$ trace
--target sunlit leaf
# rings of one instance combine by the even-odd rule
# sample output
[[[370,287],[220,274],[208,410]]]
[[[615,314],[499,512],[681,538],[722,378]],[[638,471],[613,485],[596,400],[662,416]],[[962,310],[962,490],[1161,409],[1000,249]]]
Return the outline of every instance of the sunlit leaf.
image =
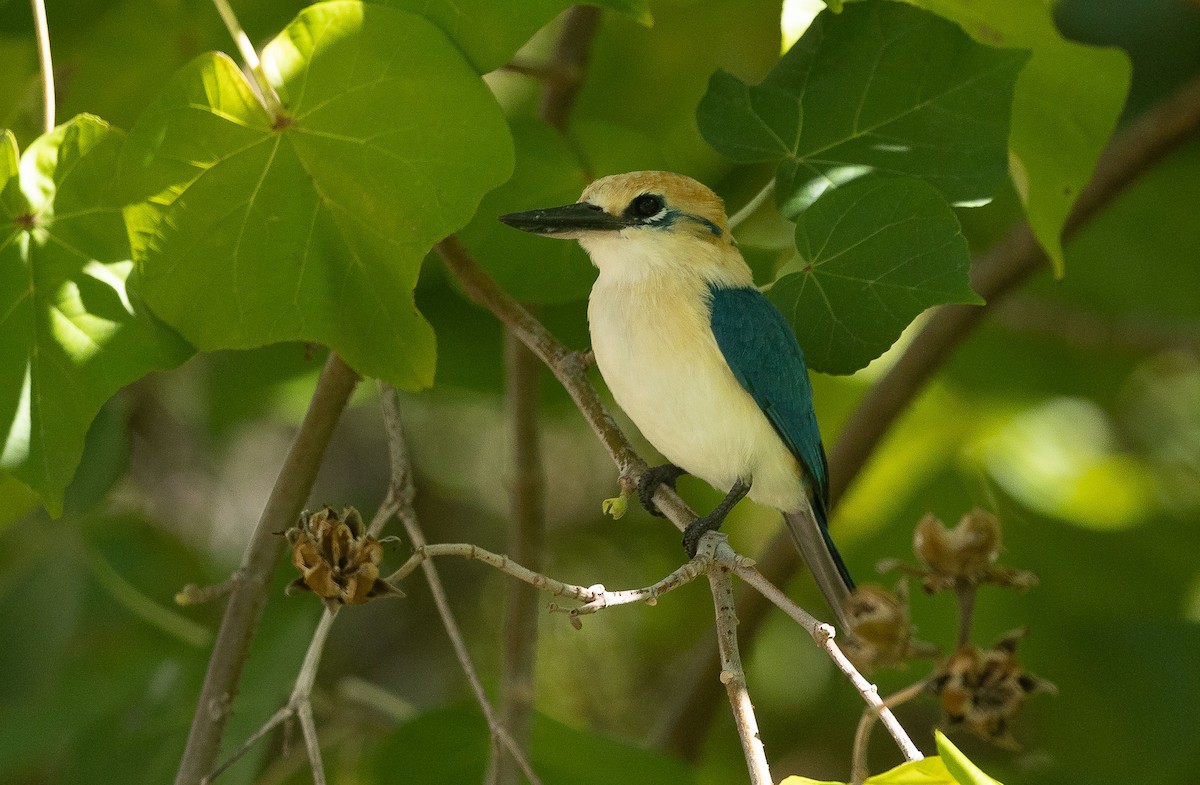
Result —
[[[867,778],[862,785],[975,785],[965,781],[957,780],[950,772],[947,766],[940,757],[932,756],[916,761],[907,762],[885,772]],[[819,781],[794,775],[783,780],[780,785],[843,785],[843,783],[827,781]]]
[[[961,785],[1002,785],[986,774],[957,749],[941,731],[935,730],[936,743],[941,758],[947,770],[953,775],[954,781]]]
[[[769,296],[793,325],[811,368],[828,373],[849,373],[861,368],[889,347],[917,314],[935,304],[949,302],[980,302],[968,283],[969,252],[953,211],[933,187],[916,179],[870,176],[825,192],[796,222],[796,246],[800,259],[783,269]]]
[[[515,52],[539,29],[561,12],[574,4],[571,0],[522,0],[510,3],[493,0],[383,0],[386,4],[421,14],[435,23],[457,44],[480,73],[491,71],[507,63]],[[589,4],[613,10],[626,15],[644,25],[654,23],[647,0],[593,0]]]
[[[1129,56],[1119,49],[1088,46],[1064,39],[1053,20],[1053,6],[1043,0],[907,0],[957,22],[976,39],[989,45],[1028,48],[1032,56],[1016,81],[1009,143],[1013,157],[1012,175],[1032,229],[1060,275],[1065,265],[1060,237],[1067,214],[1090,177],[1100,153],[1117,123],[1130,85],[1131,67]]]
[[[154,370],[176,366],[190,354],[190,347],[152,316],[125,283],[132,266],[127,238],[119,207],[110,198],[111,184],[123,135],[97,118],[83,114],[34,141],[18,161],[16,142],[8,131],[0,137],[0,332],[0,430],[3,437],[0,466],[39,494],[48,510],[56,516],[62,508],[63,493],[79,462],[88,428],[105,401],[123,386]]]
[[[714,74],[696,116],[705,139],[727,157],[743,163],[777,161],[797,188],[810,179],[820,181],[845,166],[865,166],[887,173],[913,175],[935,184],[952,202],[988,199],[1007,172],[1007,139],[1013,83],[1027,58],[1027,52],[978,45],[953,23],[909,6],[887,2],[848,4],[840,14],[823,12],[760,85],[751,86],[723,70]]]
[[[141,289],[155,311],[202,349],[247,348],[292,339],[328,344],[358,371],[412,390],[432,383],[435,355],[433,331],[414,307],[412,294],[422,258],[436,241],[467,223],[484,192],[506,180],[512,169],[512,141],[494,98],[456,48],[426,19],[406,12],[354,2],[328,2],[306,8],[263,52],[263,67],[285,106],[277,118],[264,109],[235,63],[219,53],[201,56],[180,71],[134,126],[121,161],[129,226]]]

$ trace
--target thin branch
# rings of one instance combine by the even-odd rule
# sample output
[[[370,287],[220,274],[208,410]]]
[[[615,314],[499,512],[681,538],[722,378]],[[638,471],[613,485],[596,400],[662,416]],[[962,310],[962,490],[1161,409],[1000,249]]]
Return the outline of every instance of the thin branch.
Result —
[[[445,265],[457,279],[472,300],[488,309],[530,349],[548,367],[572,398],[582,415],[611,456],[621,477],[635,480],[646,467],[604,406],[595,390],[586,378],[586,366],[582,354],[568,349],[524,308],[501,289],[472,258],[464,246],[452,235],[434,247]],[[656,505],[681,531],[695,516],[674,491],[665,486],[660,486],[654,498]]]
[[[870,732],[881,713],[869,706],[863,712],[855,734],[852,758],[852,780],[856,785],[864,781],[869,775],[866,757],[869,743]],[[927,687],[928,679],[923,679],[883,699],[882,704],[890,710],[921,694]]]
[[[432,562],[422,559],[419,563],[452,646],[493,736],[501,747],[507,750],[531,785],[542,785],[524,752],[496,716],[469,653],[436,568]],[[381,385],[381,399],[385,429],[388,437],[390,454],[392,459],[390,497],[404,500],[395,511],[416,551],[422,551],[426,546],[426,540],[412,503],[415,495],[410,459],[399,413],[399,400],[395,389],[388,385]]]
[[[732,583],[729,572],[723,568],[707,572],[715,609],[718,648],[721,662],[720,680],[725,686],[744,754],[750,778],[751,785],[770,785],[773,781],[747,687],[745,675],[740,656],[737,634],[737,621]]]
[[[267,590],[273,570],[283,550],[285,541],[274,533],[287,529],[296,521],[308,496],[330,438],[359,376],[336,354],[331,352],[319,379],[312,399],[250,540],[223,616],[176,779],[176,785],[193,785],[213,767],[240,676],[266,600]]]
[[[958,613],[956,648],[961,648],[969,643],[971,630],[973,625],[973,618],[977,593],[977,585],[960,577],[955,584],[955,595]]]
[[[887,432],[964,339],[1018,287],[1046,266],[1046,259],[1027,223],[1021,222],[1009,234],[972,263],[972,286],[987,302],[987,306],[947,305],[933,310],[921,331],[885,375],[871,388],[850,417],[828,454],[832,500],[836,503],[865,466]],[[1100,158],[1090,183],[1082,192],[1066,224],[1062,240],[1068,240],[1142,175],[1200,131],[1200,79],[1194,79],[1115,135]],[[713,655],[695,667],[681,709],[672,713],[676,720],[664,733],[672,749],[690,760],[697,754],[698,727],[706,727],[716,712],[717,697],[711,686],[712,676],[719,666]],[[801,563],[787,533],[782,530],[767,543],[757,558],[760,570],[771,584],[786,585]],[[743,641],[754,638],[770,607],[758,592],[739,592],[738,609]]]
[[[887,706],[880,701],[877,687],[866,679],[841,651],[834,641],[835,632],[833,627],[817,620],[797,605],[773,584],[768,581],[752,566],[738,566],[735,573],[808,631],[817,643],[826,650],[837,666],[857,690],[872,712],[877,715],[895,741],[907,761],[922,760],[922,754]]]
[[[315,785],[324,785],[325,781],[323,766],[311,710],[311,695],[319,665],[336,613],[326,609],[315,630],[288,701],[278,710],[225,761],[200,780],[200,785],[208,785],[240,759],[260,740],[274,729],[298,716],[300,721]]]
[[[283,112],[282,102],[274,88],[267,79],[257,52],[238,20],[228,0],[212,0],[238,50],[243,61],[251,72],[259,89],[260,97],[267,111],[273,116],[278,116]]]
[[[539,114],[542,120],[560,132],[565,132],[571,110],[584,79],[593,41],[601,19],[601,9],[595,6],[577,5],[567,10],[547,68],[560,77],[545,82]]]
[[[56,101],[54,77],[49,33],[44,0],[31,0],[38,50],[43,97],[43,126],[45,134],[52,132],[56,125]]]
[[[691,581],[705,573],[711,560],[697,557],[681,566],[666,577],[649,586],[630,590],[610,591],[600,584],[585,586],[564,582],[527,568],[505,555],[495,553],[470,543],[419,544],[408,560],[384,580],[396,585],[432,559],[442,557],[454,557],[481,562],[543,592],[581,603],[580,607],[562,608],[551,603],[550,610],[565,613],[574,617],[595,613],[605,608],[641,602],[653,606],[660,596]]]

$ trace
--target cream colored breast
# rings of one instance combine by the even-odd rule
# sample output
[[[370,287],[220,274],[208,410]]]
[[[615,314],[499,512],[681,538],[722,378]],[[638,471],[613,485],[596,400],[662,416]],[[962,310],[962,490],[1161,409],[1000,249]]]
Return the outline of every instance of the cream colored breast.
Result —
[[[753,480],[750,498],[779,509],[798,509],[804,502],[799,466],[753,400],[729,370],[709,327],[708,284],[698,276],[677,275],[634,278],[605,275],[603,269],[589,302],[589,321],[596,362],[616,401],[644,435],[669,460],[724,492],[740,477]]]

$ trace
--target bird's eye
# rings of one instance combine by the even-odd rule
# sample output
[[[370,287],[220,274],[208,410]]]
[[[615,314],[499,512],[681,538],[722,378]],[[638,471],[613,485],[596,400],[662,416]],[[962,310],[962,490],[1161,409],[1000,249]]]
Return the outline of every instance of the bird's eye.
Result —
[[[630,204],[626,212],[634,217],[641,218],[650,218],[662,212],[665,207],[665,202],[662,196],[655,194],[642,194],[635,198]]]

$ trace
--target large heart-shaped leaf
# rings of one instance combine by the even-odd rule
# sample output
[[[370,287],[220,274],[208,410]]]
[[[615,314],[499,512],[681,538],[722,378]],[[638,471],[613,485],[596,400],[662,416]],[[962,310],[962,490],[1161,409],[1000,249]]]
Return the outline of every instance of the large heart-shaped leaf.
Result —
[[[981,302],[968,283],[969,252],[954,213],[934,187],[920,180],[871,175],[826,192],[800,216],[796,226],[796,246],[800,259],[784,269],[768,295],[793,325],[811,368],[828,373],[849,373],[860,369],[888,348],[915,316],[932,305],[949,302]]]
[[[780,180],[789,184],[784,199],[809,180],[823,180],[843,167],[851,166],[920,177],[934,184],[952,201],[971,201],[989,198],[1008,171],[1007,144],[1013,84],[1028,55],[1025,51],[997,49],[977,44],[953,23],[907,5],[886,2],[848,4],[840,14],[823,12],[760,85],[750,86],[723,70],[714,73],[696,117],[705,139],[725,156],[740,162],[781,161]]]
[[[1024,205],[1029,224],[1060,275],[1064,271],[1061,232],[1070,209],[1089,179],[1096,162],[1120,116],[1130,84],[1131,64],[1128,55],[1119,49],[1088,46],[1064,39],[1054,23],[1052,5],[1042,0],[908,0],[961,24],[976,40],[995,45],[1029,48],[1032,58],[1015,83],[1010,140],[1013,179]]]
[[[155,319],[124,283],[133,265],[121,211],[109,195],[123,134],[93,116],[79,116],[32,143],[18,162],[16,141],[9,131],[0,135],[0,354],[0,466],[37,492],[51,514],[61,512],[63,492],[78,466],[89,424],[115,391],[152,370],[173,367],[188,357],[191,349],[176,334]]]
[[[134,126],[121,161],[126,195],[133,202],[126,212],[141,289],[154,310],[202,349],[246,348],[290,339],[329,344],[357,370],[410,390],[431,384],[435,362],[434,333],[415,307],[412,294],[422,259],[435,242],[466,224],[484,193],[509,178],[513,163],[512,141],[497,103],[458,49],[426,18],[390,8],[345,1],[307,7],[262,53],[263,69],[284,104],[275,117],[261,105],[239,69],[223,54],[203,55],[181,70]]]

